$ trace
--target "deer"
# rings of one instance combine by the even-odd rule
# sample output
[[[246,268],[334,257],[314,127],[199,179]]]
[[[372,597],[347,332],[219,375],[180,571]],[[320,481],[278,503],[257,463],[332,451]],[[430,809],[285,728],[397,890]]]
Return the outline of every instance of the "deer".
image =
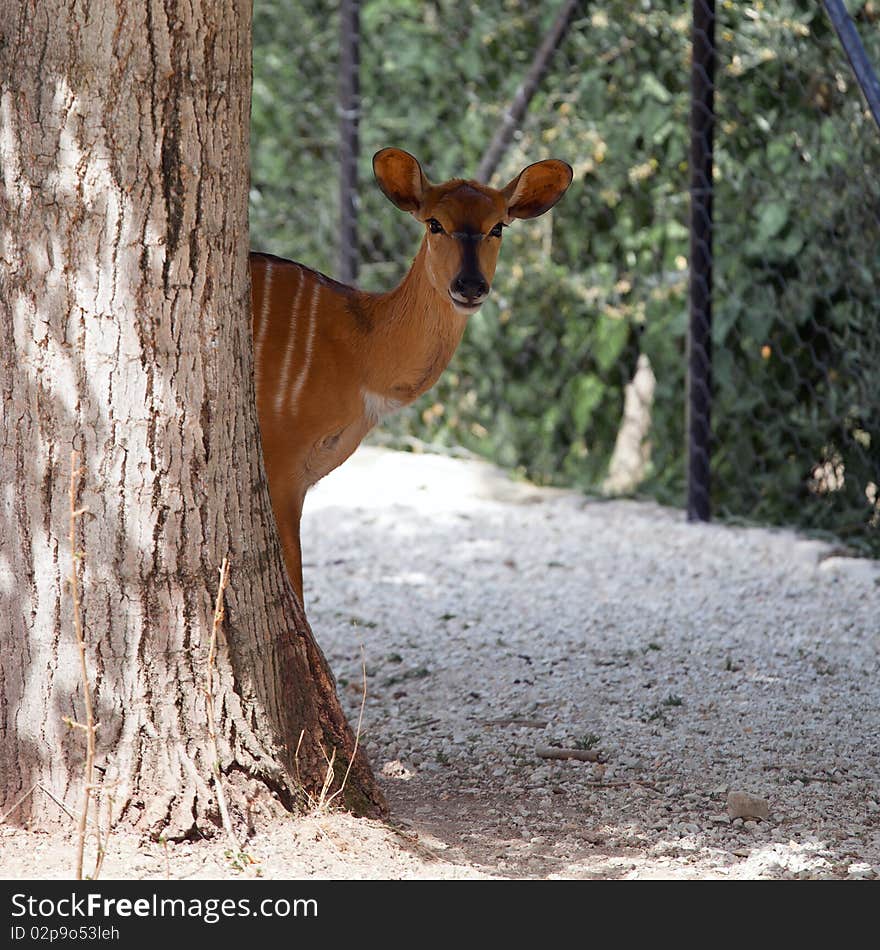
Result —
[[[266,475],[288,575],[300,603],[304,604],[300,523],[307,490],[351,456],[366,435],[387,415],[411,403],[434,385],[459,345],[470,316],[477,312],[489,295],[502,241],[502,231],[516,219],[532,219],[550,210],[569,188],[573,173],[569,164],[552,158],[529,165],[500,190],[460,177],[433,185],[414,156],[398,148],[383,148],[373,156],[373,171],[380,190],[397,208],[424,224],[425,233],[411,267],[396,288],[384,293],[370,293],[338,282],[302,264],[263,253],[250,254],[256,401]]]

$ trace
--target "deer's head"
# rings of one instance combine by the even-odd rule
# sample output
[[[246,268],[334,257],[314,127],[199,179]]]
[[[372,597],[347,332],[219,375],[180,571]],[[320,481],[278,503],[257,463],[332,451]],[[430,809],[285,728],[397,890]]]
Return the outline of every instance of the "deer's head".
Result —
[[[504,228],[515,219],[537,217],[552,208],[566,191],[572,180],[572,168],[564,162],[552,159],[529,165],[501,189],[494,189],[472,180],[454,179],[438,184],[431,184],[415,157],[400,149],[384,148],[373,157],[374,172],[382,192],[399,208],[410,213],[426,227],[425,265],[428,277],[437,292],[449,298],[457,311],[466,314],[474,313],[488,297],[495,271]]]

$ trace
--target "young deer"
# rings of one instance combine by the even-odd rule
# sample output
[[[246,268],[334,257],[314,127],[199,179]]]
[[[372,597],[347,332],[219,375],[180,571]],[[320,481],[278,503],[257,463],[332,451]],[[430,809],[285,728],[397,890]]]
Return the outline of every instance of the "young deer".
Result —
[[[414,401],[434,384],[450,360],[462,336],[469,315],[477,311],[489,293],[501,243],[502,228],[517,218],[532,218],[547,212],[562,196],[572,180],[572,169],[563,161],[547,160],[528,166],[500,191],[462,178],[431,185],[414,157],[400,149],[384,148],[373,157],[373,169],[381,190],[396,206],[425,224],[426,232],[412,266],[397,288],[378,295],[340,284],[300,264],[264,254],[251,254],[257,406],[270,491],[290,579],[302,603],[303,597],[300,522],[306,490],[348,458],[383,416]]]

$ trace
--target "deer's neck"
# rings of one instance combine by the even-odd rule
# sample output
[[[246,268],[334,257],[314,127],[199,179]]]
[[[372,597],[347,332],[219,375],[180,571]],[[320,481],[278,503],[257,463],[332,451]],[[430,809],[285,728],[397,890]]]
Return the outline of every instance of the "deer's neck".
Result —
[[[467,317],[457,312],[447,294],[442,294],[435,289],[427,272],[426,242],[424,240],[408,273],[394,290],[384,294],[370,295],[365,305],[371,319],[372,329],[369,335],[368,358],[365,362],[365,386],[373,393],[404,404],[416,398],[432,386],[445,368],[459,344],[467,322]]]

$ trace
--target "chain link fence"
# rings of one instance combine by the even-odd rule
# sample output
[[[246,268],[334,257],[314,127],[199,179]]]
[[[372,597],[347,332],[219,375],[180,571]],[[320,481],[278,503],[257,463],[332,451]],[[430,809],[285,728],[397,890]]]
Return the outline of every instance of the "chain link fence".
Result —
[[[503,185],[525,165],[545,157],[565,158],[575,169],[574,185],[553,213],[507,230],[492,296],[470,323],[461,347],[438,385],[419,402],[386,422],[380,439],[480,453],[540,483],[573,485],[598,494],[650,496],[684,506],[686,490],[691,66],[692,6],[671,2],[545,3],[493,0],[477,3],[365,0],[359,4],[359,58],[359,136],[356,197],[358,282],[368,289],[388,289],[398,281],[416,252],[422,228],[384,199],[372,180],[371,156],[386,144],[410,150],[433,179],[475,176],[541,50],[565,18],[564,29],[510,141],[500,149],[492,184]],[[712,514],[740,520],[793,525],[840,538],[865,553],[880,554],[880,375],[877,278],[880,273],[880,138],[822,6],[806,0],[746,4],[724,0],[716,9],[713,273],[710,345],[712,388],[710,460]],[[340,106],[340,7],[325,2],[257,0],[254,11],[254,91],[251,225],[253,245],[340,275],[340,232],[352,232],[351,211],[340,216],[340,127],[353,116]],[[880,63],[880,10],[875,2],[849,3],[871,61]]]
[[[833,534],[880,554],[878,487],[880,483],[880,335],[880,138],[830,21],[820,4],[773,4],[773,15],[739,15],[738,5],[723,3],[719,11],[719,69],[716,106],[715,275],[713,342],[714,411],[712,463],[716,509],[721,514],[797,525]],[[851,3],[872,60],[880,65],[880,6]]]

